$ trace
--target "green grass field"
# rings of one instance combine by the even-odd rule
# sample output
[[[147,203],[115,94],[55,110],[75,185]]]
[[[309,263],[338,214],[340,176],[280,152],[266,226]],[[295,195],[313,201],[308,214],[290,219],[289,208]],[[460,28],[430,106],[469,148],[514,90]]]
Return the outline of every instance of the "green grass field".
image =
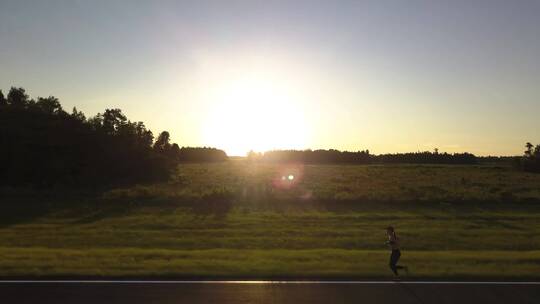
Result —
[[[286,165],[252,164],[242,160],[215,164],[191,164],[179,166],[177,175],[168,183],[111,190],[96,197],[71,194],[58,198],[54,195],[25,195],[23,190],[2,189],[2,221],[0,225],[0,277],[160,277],[193,278],[391,278],[387,264],[389,252],[384,246],[386,225],[395,225],[403,247],[402,263],[411,267],[410,278],[513,279],[540,279],[540,176],[494,166],[442,166],[388,165],[384,166],[322,165]]]

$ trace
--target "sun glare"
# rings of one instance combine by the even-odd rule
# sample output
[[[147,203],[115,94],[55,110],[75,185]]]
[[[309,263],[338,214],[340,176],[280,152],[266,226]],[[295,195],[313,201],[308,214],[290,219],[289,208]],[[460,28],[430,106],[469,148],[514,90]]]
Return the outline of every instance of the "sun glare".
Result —
[[[219,86],[213,93],[210,101],[211,109],[204,127],[204,141],[210,145],[222,148],[230,155],[244,156],[249,150],[264,151],[275,149],[302,149],[306,142],[307,132],[302,110],[291,91],[270,80],[256,78],[252,76],[237,79]]]

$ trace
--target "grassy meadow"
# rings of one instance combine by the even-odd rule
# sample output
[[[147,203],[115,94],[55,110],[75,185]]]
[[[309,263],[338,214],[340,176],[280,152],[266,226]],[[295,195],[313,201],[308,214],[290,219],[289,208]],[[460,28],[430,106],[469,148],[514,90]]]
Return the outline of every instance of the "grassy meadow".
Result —
[[[0,277],[149,277],[194,278],[358,278],[390,278],[384,227],[394,225],[402,243],[402,262],[411,268],[410,278],[513,279],[538,279],[540,275],[540,175],[521,172],[508,167],[488,165],[468,166],[416,165],[312,165],[251,163],[240,159],[222,163],[181,165],[171,182],[114,189],[95,195],[71,193],[60,196],[50,193],[29,193],[19,189],[1,189],[2,211],[0,218]]]

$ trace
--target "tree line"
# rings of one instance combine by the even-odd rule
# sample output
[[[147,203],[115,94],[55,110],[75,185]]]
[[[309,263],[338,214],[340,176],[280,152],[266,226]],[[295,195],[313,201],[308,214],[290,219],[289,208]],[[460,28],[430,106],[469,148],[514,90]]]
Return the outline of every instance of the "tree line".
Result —
[[[377,164],[400,163],[423,164],[476,164],[478,161],[476,156],[470,153],[456,153],[452,154],[446,153],[440,153],[436,148],[434,152],[427,151],[407,153],[387,154],[376,155],[370,154],[369,150],[363,150],[354,152],[331,149],[329,150],[276,150],[263,153],[258,153],[251,151],[248,154],[248,160],[254,161],[275,162],[291,162],[312,163]]]
[[[31,99],[23,88],[12,87],[6,97],[0,89],[0,185],[49,187],[59,185],[95,187],[163,180],[168,178],[179,162],[198,161],[222,161],[228,159],[224,151],[210,148],[181,148],[175,143],[171,143],[169,132],[163,131],[156,138],[143,122],[129,120],[120,109],[107,109],[103,112],[88,118],[74,107],[71,113],[65,111],[57,98],[52,96]]]
[[[155,138],[151,130],[147,129],[143,122],[129,120],[120,109],[107,109],[103,112],[88,118],[74,107],[71,113],[65,111],[57,98],[52,96],[31,99],[23,88],[12,87],[6,97],[0,89],[0,186],[29,186],[48,187],[59,185],[94,187],[166,180],[181,162],[214,162],[227,160],[227,156],[224,151],[213,148],[181,148],[175,143],[171,143],[169,132],[163,131]],[[367,150],[353,152],[331,149],[329,150],[278,150],[261,153],[250,152],[247,159],[251,161],[320,163],[367,164],[405,163],[420,164],[474,164],[484,159],[469,153],[441,153],[436,149],[432,152],[428,151],[407,153],[373,155]],[[524,154],[518,163],[523,170],[531,172],[540,172],[540,145],[535,146],[528,142]]]

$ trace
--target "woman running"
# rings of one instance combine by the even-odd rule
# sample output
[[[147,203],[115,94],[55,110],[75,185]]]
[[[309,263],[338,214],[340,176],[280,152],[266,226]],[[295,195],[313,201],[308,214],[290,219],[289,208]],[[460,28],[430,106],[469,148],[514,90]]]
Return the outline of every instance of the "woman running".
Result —
[[[390,226],[386,228],[386,233],[388,237],[388,241],[386,243],[391,249],[391,254],[389,264],[390,267],[395,276],[395,277],[399,276],[397,269],[402,269],[408,273],[408,266],[398,266],[397,264],[399,259],[401,255],[399,243],[399,239],[397,236],[393,227]]]

